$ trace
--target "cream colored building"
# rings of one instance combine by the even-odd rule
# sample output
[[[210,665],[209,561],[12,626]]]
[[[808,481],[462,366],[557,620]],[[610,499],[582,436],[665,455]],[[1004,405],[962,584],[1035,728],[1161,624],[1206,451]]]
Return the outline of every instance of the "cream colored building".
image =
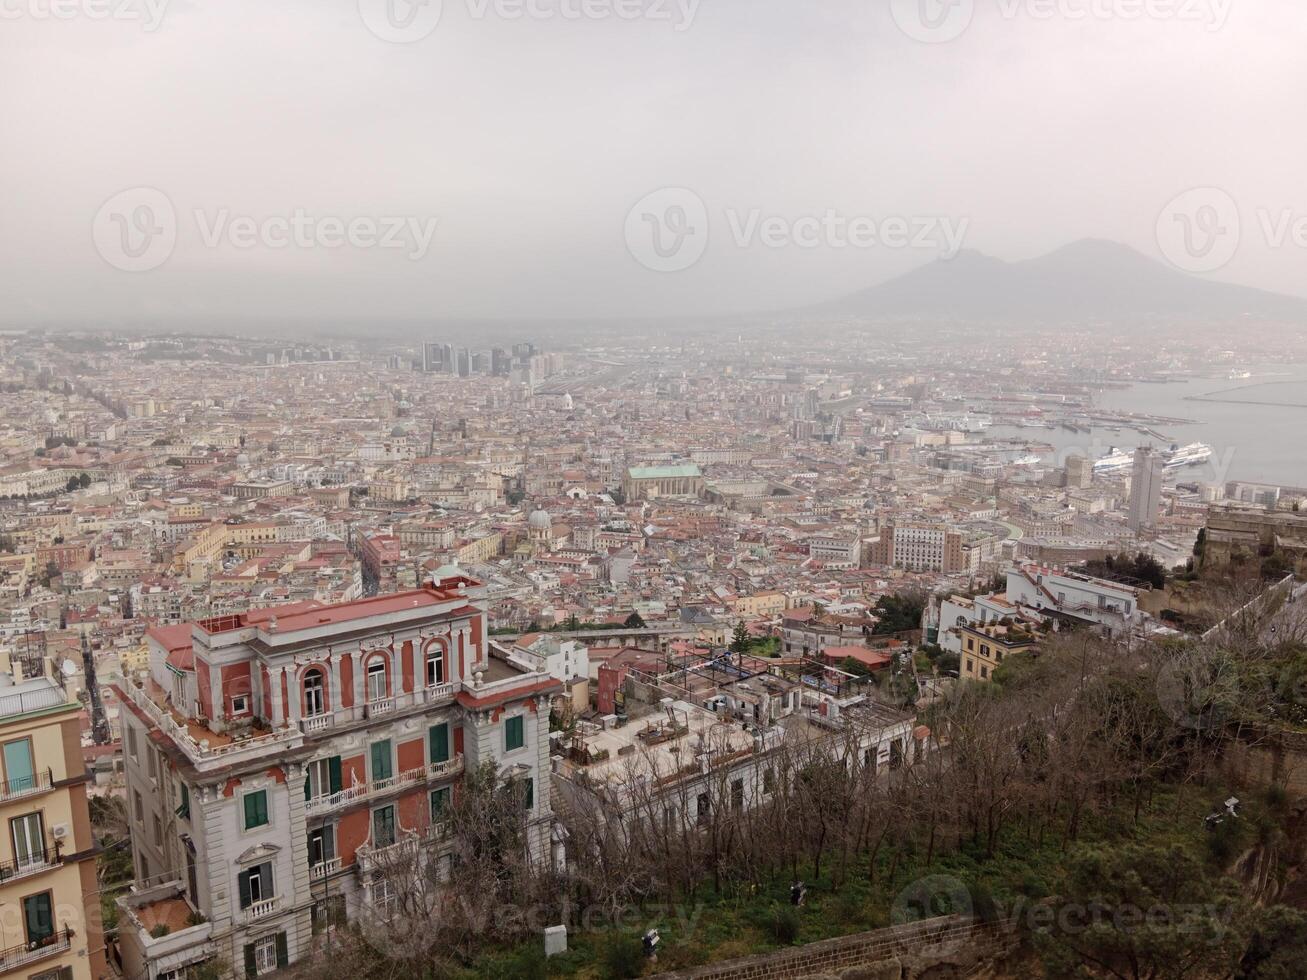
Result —
[[[79,705],[49,676],[22,678],[21,669],[4,664],[0,679],[0,819],[5,827],[0,849],[0,978],[37,978],[53,980],[97,980],[107,973],[97,894],[94,842],[90,826],[86,789],[89,777],[83,765],[80,742]]]
[[[733,611],[737,616],[750,617],[772,617],[781,615],[787,608],[785,595],[781,592],[772,590],[756,593],[752,595],[737,597],[732,604]]]

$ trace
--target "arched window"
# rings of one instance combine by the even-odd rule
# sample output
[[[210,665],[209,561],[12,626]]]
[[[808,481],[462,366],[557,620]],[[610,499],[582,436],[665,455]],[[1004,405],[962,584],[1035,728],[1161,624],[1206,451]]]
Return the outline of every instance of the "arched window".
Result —
[[[426,650],[426,686],[431,687],[445,683],[446,676],[444,647],[439,643],[433,641]]]
[[[367,690],[368,700],[373,702],[385,699],[388,695],[386,669],[386,665],[383,659],[377,658],[370,663],[367,668]]]
[[[326,692],[325,677],[321,669],[315,667],[306,672],[303,683],[304,691],[305,717],[313,717],[322,715],[326,713]]]

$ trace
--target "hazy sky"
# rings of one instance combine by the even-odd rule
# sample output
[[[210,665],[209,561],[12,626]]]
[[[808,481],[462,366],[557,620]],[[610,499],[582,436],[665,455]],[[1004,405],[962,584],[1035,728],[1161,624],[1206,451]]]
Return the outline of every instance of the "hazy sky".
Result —
[[[1158,219],[1177,194],[1200,187],[1194,227],[1235,207],[1242,232],[1217,278],[1307,295],[1306,3],[1290,0],[699,0],[444,0],[441,8],[381,0],[0,0],[0,317],[6,320],[300,316],[633,316],[761,310],[825,301],[916,266],[957,242],[1005,258],[1027,258],[1083,236],[1117,239],[1160,258]]]

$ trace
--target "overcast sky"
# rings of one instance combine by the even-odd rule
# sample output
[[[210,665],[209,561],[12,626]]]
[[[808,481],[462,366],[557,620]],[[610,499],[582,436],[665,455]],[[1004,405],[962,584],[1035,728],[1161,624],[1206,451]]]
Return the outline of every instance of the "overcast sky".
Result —
[[[0,0],[0,317],[6,320],[300,316],[635,316],[767,310],[829,300],[923,263],[959,243],[1009,260],[1031,257],[1083,236],[1115,239],[1162,258],[1157,229],[1168,203],[1190,188],[1219,188],[1238,211],[1238,248],[1218,257],[1215,278],[1307,294],[1307,246],[1283,220],[1307,218],[1306,5],[1300,0],[951,0],[728,0],[578,0],[535,0],[536,13],[513,19],[514,0],[444,0],[441,10],[368,0],[171,0],[24,0]],[[1195,229],[1229,210],[1206,190],[1196,200]],[[896,217],[927,247],[905,246]],[[647,16],[598,18],[614,8]]]

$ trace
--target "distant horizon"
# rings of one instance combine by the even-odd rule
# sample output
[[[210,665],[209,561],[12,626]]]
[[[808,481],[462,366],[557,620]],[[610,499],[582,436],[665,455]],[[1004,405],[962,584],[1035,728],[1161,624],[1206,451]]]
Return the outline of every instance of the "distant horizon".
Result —
[[[435,324],[482,324],[501,326],[515,323],[544,325],[657,324],[681,324],[696,320],[720,322],[766,318],[809,317],[844,319],[851,315],[830,309],[835,304],[863,292],[896,282],[935,265],[951,263],[965,256],[995,261],[1005,266],[1017,266],[1086,245],[1101,244],[1122,250],[1155,265],[1158,270],[1177,273],[1194,281],[1254,290],[1274,296],[1307,301],[1307,294],[1268,290],[1213,275],[1199,275],[1176,269],[1159,259],[1122,242],[1093,236],[1087,236],[1066,242],[1038,255],[1027,258],[1004,258],[976,248],[962,248],[955,255],[931,257],[909,270],[803,307],[672,314],[657,316],[591,316],[541,315],[532,317],[512,316],[445,316],[401,315],[377,317],[376,321],[396,326],[427,326]],[[0,312],[0,329],[60,329],[98,331],[131,331],[137,328],[158,329],[151,324],[170,322],[193,328],[212,322],[204,316],[188,319],[170,316],[151,321],[135,318],[135,326],[107,319],[99,324],[72,323],[67,320],[34,322],[30,319],[8,319]],[[299,329],[315,324],[328,328],[372,319],[361,315],[334,317],[309,314],[301,315],[268,314],[238,316],[230,328],[239,329],[240,322],[258,328],[280,323]],[[866,317],[869,324],[899,322],[904,316],[887,315],[882,317]]]

